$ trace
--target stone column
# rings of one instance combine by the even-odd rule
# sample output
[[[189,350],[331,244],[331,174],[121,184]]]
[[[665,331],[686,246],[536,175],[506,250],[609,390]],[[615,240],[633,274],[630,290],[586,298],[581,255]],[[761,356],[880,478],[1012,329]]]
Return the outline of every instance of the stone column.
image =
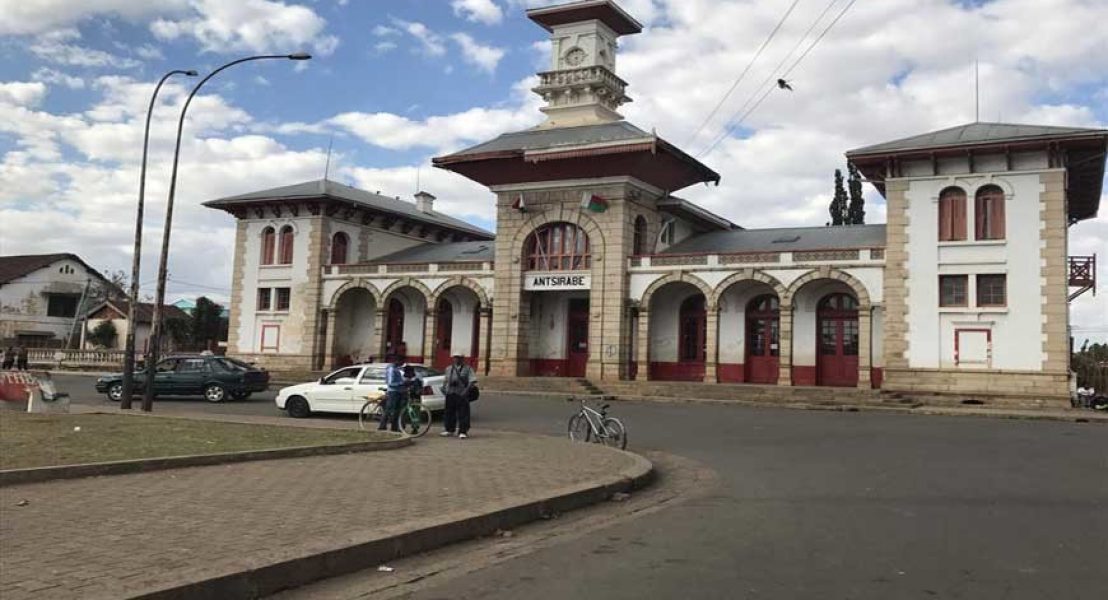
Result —
[[[488,375],[488,357],[490,356],[492,312],[492,308],[482,307],[478,309],[480,312],[480,319],[478,336],[479,344],[477,363],[477,372]]]
[[[707,307],[706,316],[705,370],[704,382],[709,383],[714,383],[718,382],[717,370],[719,338],[719,312],[718,305],[711,305]]]
[[[857,387],[860,389],[869,389],[872,387],[871,380],[871,366],[872,362],[871,357],[872,352],[871,343],[872,308],[868,306],[859,310],[859,331],[858,382]]]
[[[793,308],[781,304],[779,314],[779,368],[778,385],[785,386],[793,386],[792,377]]]
[[[374,334],[376,338],[376,346],[379,351],[376,360],[380,362],[386,361],[386,337],[385,332],[387,324],[387,311],[383,309],[376,309],[376,324]]]
[[[422,347],[423,364],[428,365],[432,364],[437,346],[436,334],[437,322],[437,313],[433,311],[425,311],[423,340]]]
[[[334,365],[334,353],[337,340],[336,330],[337,316],[336,310],[325,310],[323,315],[326,325],[321,340],[323,356],[323,370],[330,370]]]
[[[649,311],[640,307],[638,315],[637,366],[636,381],[647,381],[649,372],[649,349],[650,327]]]

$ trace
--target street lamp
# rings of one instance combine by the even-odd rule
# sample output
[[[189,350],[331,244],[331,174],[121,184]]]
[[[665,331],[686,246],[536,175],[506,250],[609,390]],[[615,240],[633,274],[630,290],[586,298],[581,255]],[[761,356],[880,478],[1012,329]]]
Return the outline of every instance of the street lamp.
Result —
[[[172,70],[164,75],[158,82],[151,98],[146,117],[135,231],[135,238],[129,298],[128,329],[126,337],[122,385],[123,390],[120,409],[130,409],[132,402],[136,322],[139,287],[145,188],[151,116],[160,90],[165,81],[172,76],[178,74],[194,77],[199,74],[194,70]]]
[[[179,118],[163,234],[157,281],[157,290],[153,309],[147,365],[147,380],[142,405],[142,411],[151,412],[153,402],[156,364],[158,359],[162,334],[162,306],[164,301],[167,273],[167,264],[181,140],[185,117],[193,98],[205,83],[221,71],[238,64],[250,61],[272,59],[309,60],[312,55],[302,52],[284,55],[261,55],[242,58],[228,63],[214,70],[196,84],[185,101]]]

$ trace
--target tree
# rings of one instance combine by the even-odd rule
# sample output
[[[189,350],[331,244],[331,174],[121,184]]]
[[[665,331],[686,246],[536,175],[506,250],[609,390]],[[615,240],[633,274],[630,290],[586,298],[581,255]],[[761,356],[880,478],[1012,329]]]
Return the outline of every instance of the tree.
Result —
[[[211,344],[220,340],[222,336],[223,322],[222,315],[223,307],[204,296],[197,298],[195,307],[192,312],[190,338],[195,349],[209,349]]]
[[[843,185],[843,177],[840,169],[835,169],[835,185],[833,198],[829,207],[829,211],[831,218],[831,225],[836,226],[843,225],[847,216],[848,206],[848,200],[846,191]]]
[[[109,348],[114,347],[118,334],[117,330],[113,323],[109,320],[103,320],[85,337],[87,341],[100,348]]]
[[[854,164],[848,162],[849,182],[849,202],[845,224],[858,225],[864,224],[865,221],[864,198],[862,182],[862,176]]]

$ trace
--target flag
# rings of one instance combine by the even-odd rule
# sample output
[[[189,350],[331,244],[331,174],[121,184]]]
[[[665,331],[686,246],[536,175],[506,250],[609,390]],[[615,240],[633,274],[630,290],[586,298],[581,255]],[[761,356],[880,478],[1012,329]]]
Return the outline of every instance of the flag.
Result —
[[[607,210],[608,206],[608,201],[601,197],[590,192],[583,192],[582,197],[581,208],[589,210],[593,212],[601,213]]]
[[[520,193],[511,205],[512,208],[521,212],[526,212],[526,208],[523,195],[524,194]]]

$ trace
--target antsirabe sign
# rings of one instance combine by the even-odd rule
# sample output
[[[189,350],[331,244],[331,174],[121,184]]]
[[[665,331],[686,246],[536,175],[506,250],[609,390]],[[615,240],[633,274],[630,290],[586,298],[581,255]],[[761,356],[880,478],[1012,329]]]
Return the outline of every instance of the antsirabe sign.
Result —
[[[589,290],[591,286],[591,274],[574,274],[530,273],[524,275],[524,290],[533,291]]]

